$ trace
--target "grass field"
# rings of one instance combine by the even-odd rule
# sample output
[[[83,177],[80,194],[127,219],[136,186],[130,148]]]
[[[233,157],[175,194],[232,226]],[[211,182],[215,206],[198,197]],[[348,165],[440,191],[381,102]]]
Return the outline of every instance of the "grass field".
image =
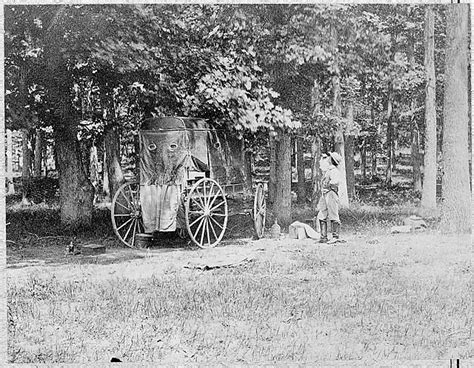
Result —
[[[155,249],[132,250],[121,246],[111,230],[108,210],[99,208],[94,214],[94,227],[73,234],[60,225],[57,206],[53,201],[24,208],[14,199],[7,202],[8,359],[13,363],[107,363],[113,355],[127,362],[159,362],[165,365],[195,363],[212,366],[219,362],[243,364],[291,362],[412,360],[472,358],[472,315],[471,244],[469,236],[449,236],[438,233],[436,218],[428,220],[429,230],[419,233],[390,235],[390,226],[399,225],[404,217],[417,213],[416,205],[419,198],[401,186],[385,190],[368,188],[363,197],[341,213],[343,236],[348,242],[336,245],[321,245],[312,240],[272,239],[251,240],[252,224],[247,216],[231,218],[223,246],[208,250],[200,250],[180,241],[163,238]],[[75,238],[78,243],[99,243],[107,246],[107,254],[95,256],[65,256],[66,245]],[[315,215],[309,205],[293,208],[293,219],[303,221]],[[222,267],[232,261],[233,267]]]
[[[103,263],[100,256],[94,257],[95,261],[75,264],[55,263],[38,266],[8,268],[8,352],[10,362],[108,362],[113,355],[129,362],[222,362],[293,361],[304,362],[347,359],[438,359],[473,357],[470,342],[472,335],[470,264],[470,238],[442,236],[435,232],[406,235],[387,235],[382,232],[370,235],[346,234],[347,243],[336,246],[320,245],[311,240],[271,239],[232,241],[213,250],[133,251],[137,258]],[[218,268],[205,271],[184,267],[193,262],[205,263],[219,257],[224,259],[237,258],[247,260],[234,267]]]

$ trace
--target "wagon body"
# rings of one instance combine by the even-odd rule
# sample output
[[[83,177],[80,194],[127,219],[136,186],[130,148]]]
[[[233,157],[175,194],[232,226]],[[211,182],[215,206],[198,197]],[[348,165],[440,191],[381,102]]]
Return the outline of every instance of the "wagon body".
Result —
[[[245,176],[242,157],[242,142],[222,129],[212,129],[204,119],[184,117],[147,118],[142,124],[139,133],[140,148],[139,157],[139,182],[127,183],[116,192],[112,205],[112,222],[117,236],[127,245],[134,247],[136,234],[145,233],[179,231],[183,234],[185,229],[192,241],[201,247],[214,246],[219,243],[226,229],[228,215],[227,194],[243,193]],[[265,216],[265,199],[262,185],[256,187],[253,212],[259,234],[263,235]]]
[[[202,173],[224,185],[243,183],[244,178],[243,165],[241,156],[242,142],[222,129],[212,129],[204,119],[189,118],[168,117],[148,119],[144,121],[139,132],[140,144],[140,185],[156,184],[160,185],[167,184],[185,185],[196,177],[202,177]]]

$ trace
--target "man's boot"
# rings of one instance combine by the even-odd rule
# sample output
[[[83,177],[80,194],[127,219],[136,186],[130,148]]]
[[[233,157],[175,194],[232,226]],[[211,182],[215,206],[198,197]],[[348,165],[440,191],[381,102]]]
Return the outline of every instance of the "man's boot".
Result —
[[[327,234],[327,221],[323,220],[320,220],[320,231],[321,237],[319,241],[319,243],[325,243],[328,241]]]
[[[340,223],[336,221],[331,221],[332,230],[333,234],[333,238],[339,239],[340,225]]]

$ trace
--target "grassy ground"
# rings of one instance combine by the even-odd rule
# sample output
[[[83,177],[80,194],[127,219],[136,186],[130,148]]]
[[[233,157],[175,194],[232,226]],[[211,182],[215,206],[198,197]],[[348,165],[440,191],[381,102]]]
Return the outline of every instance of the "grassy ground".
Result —
[[[179,249],[167,252],[156,250],[143,251],[121,250],[129,256],[122,259],[119,250],[110,250],[108,256],[95,256],[95,262],[66,264],[57,263],[7,268],[8,282],[9,358],[11,362],[108,362],[113,355],[125,361],[197,362],[314,361],[348,359],[446,359],[451,357],[472,358],[470,340],[472,335],[469,238],[449,237],[430,232],[410,235],[362,235],[346,234],[347,243],[336,246],[320,245],[311,240],[271,239],[233,241],[222,247],[207,251]],[[245,259],[237,266],[202,271],[189,266],[198,262],[207,263],[219,259]],[[115,255],[114,262],[105,262]]]
[[[390,235],[388,229],[416,211],[417,198],[400,185],[387,193],[380,188],[376,191],[367,190],[363,197],[341,213],[345,243],[331,246],[318,244],[312,240],[272,239],[251,240],[251,220],[243,215],[231,219],[225,243],[215,249],[199,250],[176,238],[161,239],[152,250],[134,250],[122,247],[112,232],[107,209],[98,209],[94,214],[94,227],[71,235],[59,225],[57,207],[53,202],[24,208],[13,200],[8,203],[7,216],[8,351],[9,361],[17,363],[108,362],[113,355],[127,362],[202,363],[207,365],[219,362],[253,363],[258,362],[306,362],[342,360],[429,359],[469,358],[473,356],[472,345],[470,237],[446,236],[437,232],[436,218],[429,221],[430,229],[421,233]],[[94,256],[65,255],[66,246],[74,237],[77,243],[98,243],[107,245],[107,254]],[[294,220],[309,220],[314,214],[309,205],[294,208]],[[221,267],[232,260],[234,267]]]

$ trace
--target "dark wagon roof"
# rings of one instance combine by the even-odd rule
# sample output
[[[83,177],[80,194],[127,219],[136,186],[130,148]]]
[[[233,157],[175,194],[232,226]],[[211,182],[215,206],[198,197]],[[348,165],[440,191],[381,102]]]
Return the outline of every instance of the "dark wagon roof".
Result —
[[[149,118],[143,121],[141,126],[141,130],[146,131],[168,131],[191,130],[212,130],[206,120],[200,118],[184,117],[158,117],[154,118]]]

